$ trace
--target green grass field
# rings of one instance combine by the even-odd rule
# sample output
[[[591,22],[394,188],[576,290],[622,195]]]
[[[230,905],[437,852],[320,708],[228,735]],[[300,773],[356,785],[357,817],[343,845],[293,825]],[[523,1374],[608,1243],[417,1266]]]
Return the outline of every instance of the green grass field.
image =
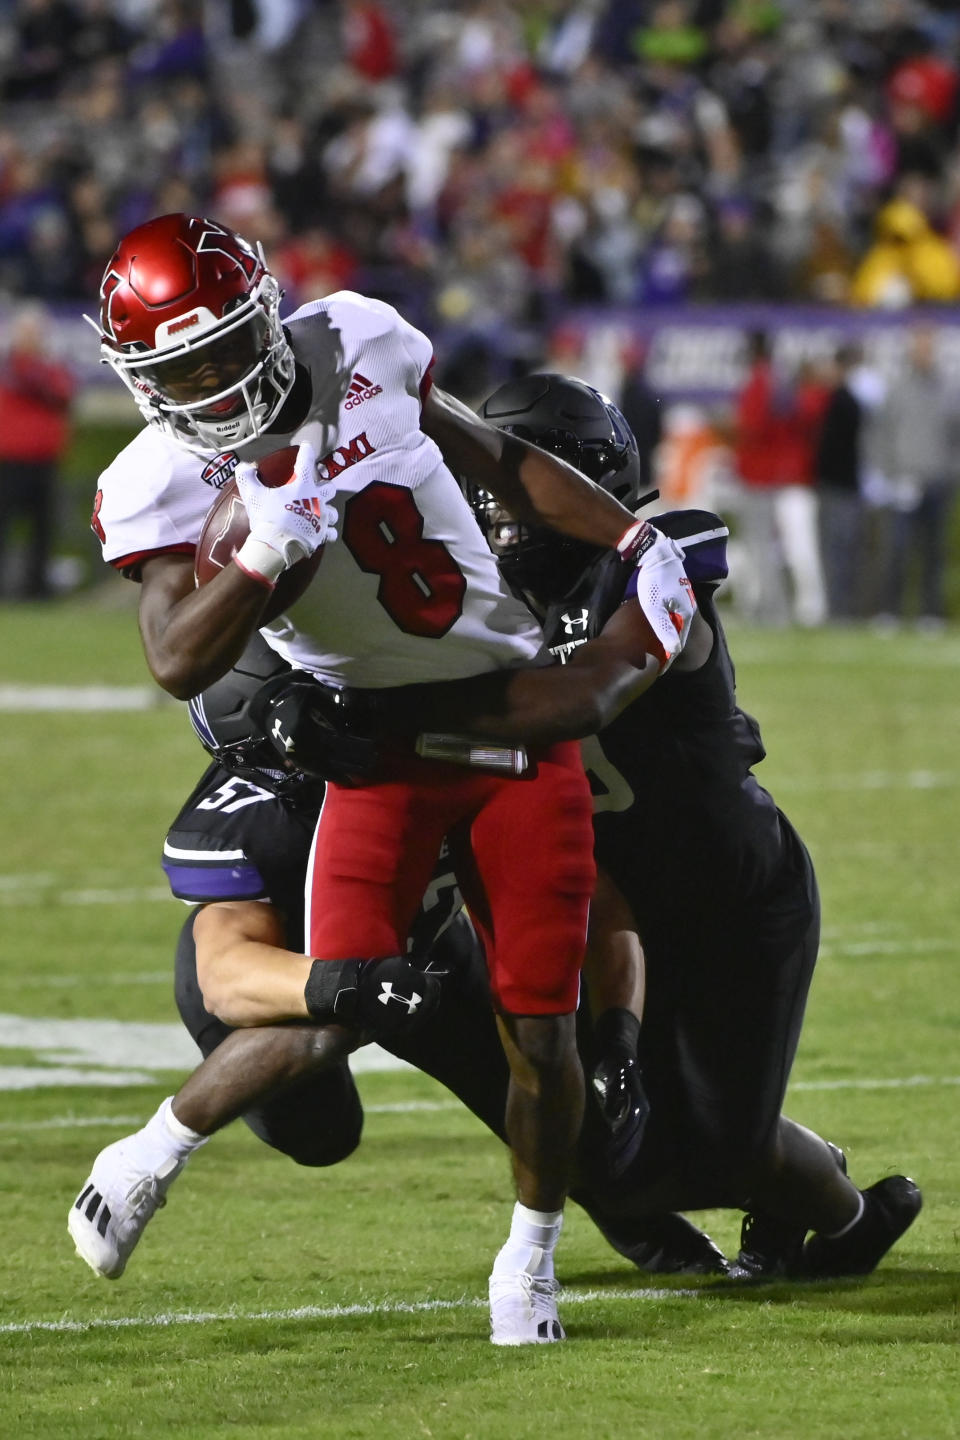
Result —
[[[628,1269],[573,1208],[559,1252],[569,1344],[502,1352],[487,1343],[484,1295],[490,1261],[506,1230],[511,1200],[504,1151],[434,1083],[411,1072],[360,1075],[368,1116],[359,1153],[330,1172],[301,1171],[236,1125],[195,1156],[119,1283],[100,1282],[71,1252],[65,1214],[97,1150],[146,1118],[190,1066],[173,1026],[172,947],[183,909],[164,895],[158,859],[165,828],[203,764],[181,708],[171,702],[133,711],[4,711],[0,733],[4,810],[0,857],[0,1214],[4,1261],[0,1308],[0,1436],[96,1440],[130,1436],[401,1437],[490,1440],[750,1437],[939,1439],[959,1435],[960,1186],[960,901],[956,840],[960,777],[960,631],[937,637],[733,632],[742,703],[760,717],[770,754],[760,774],[807,838],[820,871],[825,940],[789,1098],[789,1113],[843,1145],[860,1184],[903,1170],[923,1185],[926,1206],[914,1227],[867,1281],[740,1290],[715,1282],[662,1282]],[[61,607],[0,611],[0,700],[9,708],[13,684],[148,686],[128,587],[117,581]],[[736,1251],[740,1215],[713,1211],[697,1217],[724,1248]]]

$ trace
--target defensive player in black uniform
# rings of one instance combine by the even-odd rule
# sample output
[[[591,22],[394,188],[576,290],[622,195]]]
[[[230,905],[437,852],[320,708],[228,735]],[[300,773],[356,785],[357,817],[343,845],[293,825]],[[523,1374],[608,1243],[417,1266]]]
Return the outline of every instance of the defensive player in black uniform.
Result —
[[[119,1278],[145,1227],[188,1158],[212,1133],[240,1115],[262,1140],[309,1167],[335,1164],[359,1144],[363,1110],[348,1064],[333,1045],[339,1027],[311,1025],[303,994],[312,962],[302,954],[304,876],[324,784],[280,761],[252,721],[250,701],[291,673],[283,661],[256,637],[237,667],[189,705],[194,727],[214,757],[167,834],[162,859],[174,895],[195,906],[181,929],[176,952],[176,1001],[184,1022],[206,1059],[175,1096],[167,1099],[143,1129],[102,1150],[70,1211],[69,1228],[82,1258],[103,1277]],[[491,1007],[486,966],[471,926],[460,908],[459,891],[442,855],[411,940],[414,963],[406,972],[393,968],[389,1005],[374,1003],[355,1018],[388,1050],[444,1083],[503,1141],[508,1072]],[[620,1125],[612,1137],[595,1106],[583,1140],[591,1185],[583,1181],[574,1193],[616,1248],[645,1270],[723,1274],[724,1258],[708,1238],[678,1214],[653,1217],[640,1225],[640,1206],[624,1225],[604,1209],[604,1157],[611,1138],[618,1161],[634,1130]],[[331,736],[319,764],[331,778],[348,779],[373,758],[363,742]],[[429,1012],[408,1028],[405,1007],[414,995]],[[595,1070],[596,1058],[587,1038],[584,1053]],[[300,1019],[301,1025],[262,1023]]]
[[[916,1217],[922,1200],[914,1182],[894,1175],[861,1192],[847,1179],[839,1150],[780,1114],[819,943],[819,900],[811,860],[796,831],[751,772],[765,754],[757,723],[737,706],[733,665],[713,597],[726,572],[726,528],[715,514],[691,511],[657,515],[656,526],[681,544],[699,608],[687,644],[668,672],[584,744],[594,790],[598,867],[629,904],[646,953],[646,993],[638,1056],[651,1109],[636,1166],[647,1204],[666,1211],[730,1205],[747,1211],[736,1275],[866,1273]],[[517,744],[592,732],[617,673],[616,613],[629,596],[629,583],[602,552],[543,529],[517,524],[487,494],[472,490],[475,511],[506,576],[534,607],[565,674],[531,671],[501,678],[496,685],[422,686],[387,692],[343,692],[338,709],[357,728],[414,732],[426,725]],[[588,385],[561,376],[537,375],[502,386],[481,408],[484,419],[560,455],[632,508],[639,503],[636,444],[618,409]]]

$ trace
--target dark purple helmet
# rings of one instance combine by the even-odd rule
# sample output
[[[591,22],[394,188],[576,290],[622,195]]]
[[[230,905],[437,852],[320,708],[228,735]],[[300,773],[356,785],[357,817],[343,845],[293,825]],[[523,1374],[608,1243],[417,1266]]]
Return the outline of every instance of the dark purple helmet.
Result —
[[[619,408],[600,392],[584,382],[558,373],[535,374],[503,384],[481,405],[479,414],[495,427],[530,442],[568,462],[631,510],[638,504],[642,482],[641,463],[636,440]],[[467,482],[466,492],[479,523],[498,560],[505,579],[513,587],[546,603],[566,596],[583,570],[599,554],[597,548],[564,536],[546,527],[516,522],[490,494]]]
[[[251,716],[251,703],[270,681],[279,676],[296,674],[286,661],[270,648],[258,633],[254,633],[243,654],[233,668],[189,702],[188,709],[195,732],[206,750],[223,768],[290,801],[319,804],[324,785],[300,769],[284,763],[273,746]]]

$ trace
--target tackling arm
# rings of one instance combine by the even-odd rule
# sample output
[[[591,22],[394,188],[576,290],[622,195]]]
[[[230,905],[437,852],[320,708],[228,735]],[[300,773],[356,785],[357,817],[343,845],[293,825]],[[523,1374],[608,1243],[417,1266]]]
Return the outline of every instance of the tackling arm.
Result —
[[[496,429],[456,399],[433,386],[423,404],[421,429],[438,444],[447,466],[457,475],[468,475],[472,481],[495,496],[517,520],[545,524],[569,536],[596,545],[615,549],[627,530],[636,524],[636,517],[619,502],[569,464],[530,443]]]
[[[284,923],[276,907],[261,901],[223,901],[204,906],[193,920],[198,980],[206,1009],[233,1029],[295,1020],[310,1021],[304,993],[313,961],[310,957],[287,950]]]
[[[650,687],[660,674],[660,663],[652,652],[657,642],[638,602],[629,600],[617,609],[599,636],[576,649],[568,664],[496,672],[464,680],[373,691],[343,691],[345,722],[363,732],[368,726],[382,736],[392,734],[414,735],[422,731],[447,731],[505,743],[548,744],[567,739],[579,739],[598,732]],[[708,640],[711,632],[702,617],[694,615],[691,644],[705,631]]]
[[[282,918],[274,906],[257,901],[217,902],[201,909],[194,921],[198,981],[206,1008],[232,1028],[246,1028],[292,1021],[350,1027],[349,1049],[373,1039],[413,1029],[436,1010],[443,976],[440,971],[425,972],[400,955],[373,959],[322,960],[285,950],[286,939]]]
[[[568,665],[510,671],[501,677],[497,704],[470,715],[463,706],[458,720],[451,719],[449,728],[486,738],[545,745],[568,739],[578,739],[599,732],[653,683],[659,674],[659,662],[647,651],[649,626],[638,604],[628,604],[617,610],[599,637],[574,651]],[[420,717],[424,729],[445,729],[448,723],[437,720],[437,711],[426,708]]]

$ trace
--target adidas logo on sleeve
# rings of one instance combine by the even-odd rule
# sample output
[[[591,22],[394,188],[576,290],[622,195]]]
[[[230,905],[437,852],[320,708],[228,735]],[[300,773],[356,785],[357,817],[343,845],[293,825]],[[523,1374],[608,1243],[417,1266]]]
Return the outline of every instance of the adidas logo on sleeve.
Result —
[[[359,372],[354,372],[348,391],[344,406],[345,409],[349,410],[382,393],[382,386],[373,382]]]

